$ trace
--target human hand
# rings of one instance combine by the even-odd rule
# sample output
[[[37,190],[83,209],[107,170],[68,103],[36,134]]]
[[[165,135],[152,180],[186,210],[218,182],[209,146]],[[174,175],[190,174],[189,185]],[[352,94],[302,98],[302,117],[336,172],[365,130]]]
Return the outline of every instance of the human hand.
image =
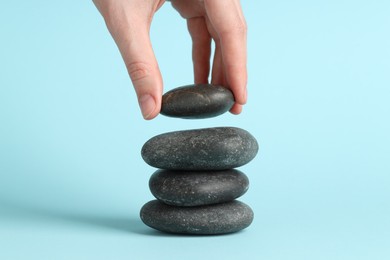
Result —
[[[246,104],[247,96],[247,69],[246,38],[247,28],[245,19],[243,15],[239,0],[171,0],[173,7],[180,13],[183,18],[187,19],[187,26],[193,41],[192,51],[192,55],[194,70],[194,79],[196,84],[207,83],[210,71],[211,39],[215,44],[215,48],[211,76],[211,84],[220,85],[227,87],[233,92],[235,99],[235,103],[229,112],[235,114],[239,114],[242,110],[242,105]]]
[[[230,111],[235,114],[239,114],[246,101],[246,83],[247,79],[246,60],[246,26],[240,5],[239,0],[171,0],[172,4],[187,21],[189,31],[193,41],[193,56],[195,83],[207,83],[210,70],[211,38],[215,41],[215,51],[212,70],[211,83],[229,87],[234,94],[236,103]],[[161,74],[151,44],[149,34],[151,22],[154,14],[162,5],[166,1],[162,0],[93,0],[96,6],[104,18],[107,26],[119,49],[123,58],[137,95],[142,114],[145,119],[151,119],[157,116],[160,111],[163,85]]]

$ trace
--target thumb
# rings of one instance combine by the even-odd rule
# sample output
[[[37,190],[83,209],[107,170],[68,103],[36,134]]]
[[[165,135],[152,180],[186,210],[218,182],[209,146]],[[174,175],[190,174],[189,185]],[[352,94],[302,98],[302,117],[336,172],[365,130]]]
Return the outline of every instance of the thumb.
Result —
[[[152,47],[149,35],[149,29],[146,24],[145,26],[136,26],[122,30],[118,37],[114,37],[126,65],[130,77],[137,95],[140,108],[144,119],[152,119],[159,114],[161,107],[162,91],[163,87],[162,78]]]

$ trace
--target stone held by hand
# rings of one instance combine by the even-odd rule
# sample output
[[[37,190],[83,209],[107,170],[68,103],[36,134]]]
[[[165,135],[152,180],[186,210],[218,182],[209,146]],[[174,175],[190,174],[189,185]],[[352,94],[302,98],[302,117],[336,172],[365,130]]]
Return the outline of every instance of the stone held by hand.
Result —
[[[171,117],[175,117],[189,119],[198,119],[214,117],[222,114],[230,110],[234,103],[234,97],[232,92],[228,89],[222,86],[207,84],[194,84],[172,89],[174,90],[169,91],[163,95],[162,100],[161,114]]]

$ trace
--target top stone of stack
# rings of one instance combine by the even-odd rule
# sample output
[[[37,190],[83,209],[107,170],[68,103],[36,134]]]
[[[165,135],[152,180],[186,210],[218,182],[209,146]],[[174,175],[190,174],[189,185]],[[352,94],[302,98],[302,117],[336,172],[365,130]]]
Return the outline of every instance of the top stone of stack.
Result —
[[[251,161],[257,154],[259,147],[255,138],[248,131],[235,127],[216,127],[200,129],[178,131],[157,135],[147,141],[142,148],[141,153],[142,157],[146,163],[153,167],[170,170],[188,170],[192,171],[213,170],[224,170],[239,167],[244,165]]]
[[[176,88],[164,94],[162,98],[162,103],[161,114],[171,117],[175,117],[189,119],[198,119],[214,117],[222,114],[230,110],[234,103],[234,97],[231,91],[225,87],[208,84],[194,84]]]

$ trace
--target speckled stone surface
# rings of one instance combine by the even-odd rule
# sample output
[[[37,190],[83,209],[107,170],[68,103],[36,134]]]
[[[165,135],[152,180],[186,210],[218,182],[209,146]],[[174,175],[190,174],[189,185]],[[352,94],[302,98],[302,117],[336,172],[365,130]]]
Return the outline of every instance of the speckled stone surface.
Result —
[[[154,137],[147,141],[142,148],[141,154],[145,162],[154,167],[163,169],[182,170],[221,170],[235,168],[244,165],[253,159],[257,154],[259,147],[255,138],[248,132],[242,129],[233,127],[217,127],[192,130],[177,131],[163,134]]]
[[[226,202],[233,200],[243,195],[249,189],[249,180],[245,174],[235,169],[229,169],[231,170],[215,171],[197,171],[193,172],[185,171],[157,170],[151,177],[149,183],[150,190],[155,197],[164,203],[177,206],[198,206]]]
[[[164,94],[162,98],[162,105],[160,113],[167,116],[191,119],[196,119],[214,117],[222,114],[230,110],[234,103],[234,97],[231,91],[225,87],[208,84],[200,84],[196,85],[190,85],[176,88]]]
[[[140,217],[145,224],[153,228],[164,232],[173,233],[189,234],[208,235],[212,235],[230,233],[239,231],[247,227],[252,223],[254,215],[250,207],[239,201],[235,200],[230,202],[205,206],[191,207],[181,207],[173,206],[162,203],[157,200],[153,200],[145,204],[140,211]]]

